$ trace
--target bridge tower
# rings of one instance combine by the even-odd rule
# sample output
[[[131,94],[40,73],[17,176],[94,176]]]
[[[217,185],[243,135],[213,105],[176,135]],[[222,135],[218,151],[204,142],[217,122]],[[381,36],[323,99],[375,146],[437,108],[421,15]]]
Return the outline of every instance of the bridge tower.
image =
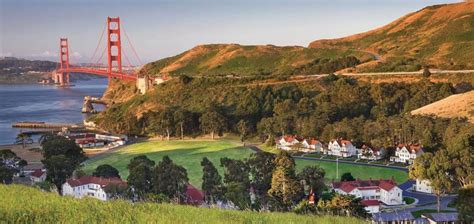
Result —
[[[60,66],[61,70],[69,71],[69,56],[68,39],[66,38],[60,38]],[[70,83],[70,76],[69,72],[61,72],[56,80],[59,81],[60,85],[69,85]]]
[[[113,18],[109,17],[107,19],[107,40],[108,62],[108,78],[110,83],[112,76],[114,61],[117,66],[117,72],[122,74],[122,59],[121,55],[122,53],[121,48],[120,21],[120,17]]]

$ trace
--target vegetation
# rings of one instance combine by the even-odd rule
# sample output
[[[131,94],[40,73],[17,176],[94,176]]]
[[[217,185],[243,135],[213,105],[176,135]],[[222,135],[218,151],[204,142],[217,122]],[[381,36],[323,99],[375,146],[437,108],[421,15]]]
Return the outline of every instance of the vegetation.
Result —
[[[4,150],[0,150],[0,183],[4,183],[3,184],[11,182],[14,175],[22,171],[23,167],[27,166],[27,162],[19,157],[12,151],[8,149],[2,149]]]
[[[366,53],[349,50],[317,49],[312,49],[301,47],[279,47],[270,45],[260,46],[245,46],[234,44],[212,44],[210,45],[201,45],[175,56],[163,59],[147,64],[140,72],[143,74],[148,74],[153,76],[161,74],[199,76],[203,75],[208,76],[230,75],[245,76],[291,75],[292,74],[300,75],[304,74],[329,73],[348,67],[356,66],[361,61],[372,60],[371,56]]]
[[[403,201],[408,205],[413,204],[415,201],[415,199],[411,197],[403,197]]]
[[[62,136],[50,134],[48,134],[41,143],[42,149],[43,158],[42,162],[47,170],[47,181],[55,185],[59,193],[62,194],[62,186],[66,181],[67,179],[71,177],[73,173],[87,157],[84,154],[83,150],[72,140],[70,140]]]
[[[133,204],[123,201],[114,201],[104,202],[93,199],[75,199],[68,197],[60,197],[55,194],[42,192],[36,189],[23,186],[11,185],[10,186],[0,185],[0,198],[2,198],[2,203],[0,203],[0,220],[14,220],[21,223],[82,223],[86,222],[91,223],[148,223],[152,222],[167,223],[297,223],[341,223],[352,223],[357,224],[366,222],[356,218],[327,216],[302,216],[289,213],[262,213],[246,211],[239,211],[198,208],[189,206],[149,203],[143,203]]]
[[[456,206],[459,216],[459,220],[465,223],[472,223],[474,220],[474,209],[473,205],[474,201],[474,185],[472,184],[464,187],[459,190],[457,199],[456,200]]]
[[[94,176],[99,177],[110,178],[117,177],[115,178],[120,178],[119,171],[115,168],[112,166],[108,164],[102,164],[104,165],[99,165],[92,174]]]
[[[429,65],[436,68],[447,69],[470,69],[474,68],[474,64],[471,59],[474,57],[472,49],[474,49],[474,24],[471,18],[474,14],[474,5],[471,3],[462,3],[458,4],[450,4],[435,6],[431,6],[405,16],[383,27],[364,33],[343,38],[331,40],[321,40],[312,42],[309,47],[317,48],[346,49],[363,50],[377,54],[382,58],[381,62],[362,67],[358,71],[365,72],[370,71],[383,72],[406,71],[416,71],[421,70],[424,65]]]

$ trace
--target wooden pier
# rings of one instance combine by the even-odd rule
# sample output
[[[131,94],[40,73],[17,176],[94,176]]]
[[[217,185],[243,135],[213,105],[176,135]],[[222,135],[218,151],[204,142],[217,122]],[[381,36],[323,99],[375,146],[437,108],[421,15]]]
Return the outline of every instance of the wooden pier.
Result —
[[[13,124],[12,125],[13,128],[36,128],[51,129],[55,129],[68,128],[72,129],[83,128],[83,126],[82,125],[72,124],[49,123],[44,122],[24,121],[22,122],[17,122]]]

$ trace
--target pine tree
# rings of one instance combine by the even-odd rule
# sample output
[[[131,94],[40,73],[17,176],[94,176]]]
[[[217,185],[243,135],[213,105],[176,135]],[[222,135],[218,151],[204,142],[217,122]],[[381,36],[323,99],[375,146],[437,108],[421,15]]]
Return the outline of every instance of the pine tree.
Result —
[[[218,200],[222,200],[224,191],[222,183],[222,179],[217,170],[211,161],[206,157],[205,156],[201,162],[201,166],[203,167],[203,174],[202,181],[203,179],[202,185],[202,189],[204,193],[204,198],[207,203],[214,203]]]

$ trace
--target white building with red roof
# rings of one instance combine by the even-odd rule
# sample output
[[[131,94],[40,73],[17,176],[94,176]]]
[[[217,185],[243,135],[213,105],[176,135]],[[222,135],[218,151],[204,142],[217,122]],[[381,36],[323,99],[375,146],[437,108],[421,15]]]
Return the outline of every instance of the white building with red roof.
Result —
[[[301,144],[300,140],[302,141],[303,139],[298,140],[298,137],[296,136],[287,135],[280,137],[277,141],[277,148],[288,151],[293,149],[294,146],[298,144]]]
[[[368,199],[370,200],[363,200],[360,202],[364,205],[367,212],[372,214],[373,213],[379,213],[380,211],[380,202],[377,200],[372,200]]]
[[[378,160],[382,159],[385,153],[386,153],[384,148],[377,148],[371,147],[365,144],[358,150],[358,152],[357,157],[361,159],[374,160]]]
[[[40,169],[35,169],[30,175],[30,180],[34,182],[44,182],[46,179],[46,170]]]
[[[332,155],[340,157],[350,157],[355,156],[359,153],[358,152],[357,148],[348,140],[344,140],[338,139],[339,140],[334,140],[330,141],[328,145],[328,150],[324,152],[329,155]]]
[[[395,154],[395,156],[390,157],[390,161],[395,162],[413,164],[414,160],[423,153],[423,149],[421,145],[419,144],[411,144],[407,145],[403,144],[399,144],[396,149]]]
[[[66,181],[63,185],[63,195],[68,195],[72,196],[76,198],[90,197],[105,201],[109,199],[109,198],[105,190],[106,186],[113,184],[121,186],[125,186],[128,184],[120,178],[106,178],[91,176],[85,176],[78,179],[70,179]]]
[[[321,142],[314,138],[309,139],[305,139],[302,137],[289,135],[285,135],[276,140],[276,145],[278,149],[279,149],[288,151],[293,150],[305,152],[318,152],[322,151],[323,146]]]
[[[332,183],[332,187],[334,191],[340,194],[347,195],[353,195],[364,200],[376,200],[386,205],[398,205],[403,204],[403,199],[402,190],[398,187],[393,179],[387,180],[379,179],[381,180],[358,180],[354,181],[334,182]]]
[[[323,147],[322,143],[318,140],[314,138],[312,138],[308,140],[308,139],[303,140],[302,144],[304,149],[303,151],[310,152],[323,152]]]

